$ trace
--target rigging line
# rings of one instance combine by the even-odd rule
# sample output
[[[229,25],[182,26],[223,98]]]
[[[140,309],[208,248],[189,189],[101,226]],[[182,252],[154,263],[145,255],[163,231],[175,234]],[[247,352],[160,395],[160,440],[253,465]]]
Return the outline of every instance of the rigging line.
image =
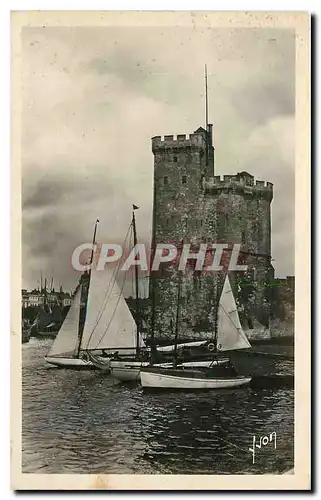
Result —
[[[119,261],[117,265],[114,269],[111,278],[109,282],[109,285],[105,293],[104,298],[101,305],[99,315],[98,313],[98,318],[96,321],[95,327],[96,327],[101,318],[102,315],[108,301],[109,300],[115,285],[115,282],[118,275],[121,262]],[[127,238],[128,238],[128,234],[130,227],[129,228],[127,232],[123,243],[123,247],[125,246]]]
[[[242,451],[242,452],[246,452],[247,454],[247,450],[245,450],[237,445],[233,443],[229,442],[229,441],[217,436],[216,435],[217,439],[218,439]]]
[[[116,305],[112,316],[108,324],[99,341],[96,347],[97,349],[99,346],[99,345],[107,332],[113,319],[117,309],[120,299],[122,295],[123,290],[126,280],[128,271],[127,270],[124,274],[124,278],[120,291]],[[130,228],[129,228],[127,233],[125,241],[127,240],[128,234]],[[112,283],[114,283],[113,288],[115,284],[115,281]],[[109,299],[111,294],[111,292],[109,295]],[[96,324],[95,329],[97,325],[98,324]],[[91,336],[93,333],[92,331],[92,333]]]
[[[115,308],[107,326],[100,339],[97,345],[97,348],[99,348],[99,346],[102,340],[105,336],[112,322],[116,312],[120,299],[121,299],[124,286],[126,280],[127,272],[127,270],[124,274],[124,278],[120,291]]]
[[[127,279],[128,274],[128,270],[126,270],[124,274],[124,279],[121,287],[121,291],[123,291],[124,285]],[[128,238],[128,233],[131,228],[131,234],[132,232],[132,223],[129,227],[129,229],[127,233],[126,238],[124,241],[124,245],[125,245]],[[114,282],[112,289],[114,288],[115,284],[116,279],[115,281],[114,279],[113,284]],[[120,267],[120,263],[118,267],[118,268]]]
[[[115,280],[113,278],[116,271],[117,273],[117,266],[116,266],[110,279],[106,290],[103,297],[100,308],[97,314],[96,320],[89,338],[87,344],[88,347],[89,343],[100,320],[104,311],[108,301],[109,301],[115,284]]]
[[[120,265],[121,262],[119,261],[113,272],[106,291],[98,313],[97,316],[96,321],[94,325],[91,333],[87,343],[87,348],[88,346],[90,341],[96,329],[108,302],[112,293],[113,289],[115,285],[116,276],[119,271]],[[125,246],[132,223],[130,225],[125,236],[125,238],[123,242],[123,247]],[[111,288],[111,283],[113,284]]]
[[[223,304],[219,304],[219,307],[221,307],[225,313],[229,320],[238,331],[241,330],[242,332],[242,326],[241,328],[235,324],[233,320],[231,318],[229,314],[226,310],[222,305]],[[237,312],[237,309],[234,309],[232,312],[236,310]]]
[[[130,275],[131,279],[131,289],[132,295],[134,298],[134,268],[132,268],[131,271]],[[131,223],[131,231],[130,236],[131,242],[133,239],[133,228]]]
[[[109,329],[112,322],[116,313],[117,308],[119,304],[121,298],[124,285],[125,281],[126,281],[124,277],[124,281],[120,290],[116,304],[113,313],[105,330],[98,341],[97,348],[99,348],[100,343],[101,343]]]
[[[99,311],[96,320],[95,325],[94,325],[90,336],[87,343],[87,348],[88,346],[90,341],[96,329],[104,311],[109,300],[110,300],[115,284],[118,271],[119,273],[120,261],[114,270],[111,278],[109,282],[108,287],[106,291]],[[126,235],[124,242],[124,245],[127,239],[129,230],[131,228],[129,228]]]

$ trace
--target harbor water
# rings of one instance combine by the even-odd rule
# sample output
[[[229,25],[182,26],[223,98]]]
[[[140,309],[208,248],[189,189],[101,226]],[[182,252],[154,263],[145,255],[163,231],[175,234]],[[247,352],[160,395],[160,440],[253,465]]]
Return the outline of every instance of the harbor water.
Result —
[[[53,340],[32,340],[22,347],[22,473],[78,473],[95,474],[99,473],[172,474],[280,474],[294,467],[294,391],[290,389],[256,389],[246,388],[198,393],[144,393],[140,386],[130,386],[117,383],[109,376],[96,370],[84,371],[65,370],[49,366],[43,359]],[[276,442],[271,441],[256,448],[254,458],[251,450],[254,438],[259,445],[261,438],[270,436],[276,432]]]

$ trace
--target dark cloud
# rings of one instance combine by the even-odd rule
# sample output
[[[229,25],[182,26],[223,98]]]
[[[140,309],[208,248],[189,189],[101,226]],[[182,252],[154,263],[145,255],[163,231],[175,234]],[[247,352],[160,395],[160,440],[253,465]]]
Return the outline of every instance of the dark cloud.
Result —
[[[247,87],[239,90],[233,97],[233,104],[243,118],[253,126],[265,124],[275,117],[282,115],[294,116],[295,108],[294,91],[294,87],[290,86],[286,86],[281,83],[273,82],[260,85],[250,83]]]
[[[23,55],[23,171],[22,194],[23,220],[22,242],[23,250],[23,283],[32,287],[41,269],[49,275],[54,267],[57,280],[66,286],[74,286],[76,274],[70,267],[71,252],[78,244],[90,240],[94,221],[98,216],[101,220],[100,234],[104,241],[121,241],[128,227],[132,202],[141,205],[138,215],[140,237],[148,242],[151,229],[153,161],[150,138],[154,135],[190,133],[204,123],[204,63],[208,64],[210,116],[215,125],[216,174],[235,173],[244,169],[259,178],[274,183],[274,199],[272,205],[272,242],[277,275],[293,274],[294,174],[294,118],[295,42],[293,33],[288,30],[157,28],[73,28],[57,27],[44,30],[36,28],[24,29],[22,37]]]
[[[28,178],[23,181],[22,186],[22,207],[23,211],[45,207],[56,207],[63,204],[68,204],[70,208],[74,205],[78,207],[80,203],[85,203],[91,200],[93,191],[99,197],[112,195],[115,191],[115,186],[112,185],[109,178],[98,173],[92,168],[92,174],[90,177],[74,176],[69,172],[67,167],[64,173],[49,172],[39,178],[36,172],[32,172]],[[117,186],[117,190],[121,192],[121,186]],[[87,188],[90,181],[90,189]]]

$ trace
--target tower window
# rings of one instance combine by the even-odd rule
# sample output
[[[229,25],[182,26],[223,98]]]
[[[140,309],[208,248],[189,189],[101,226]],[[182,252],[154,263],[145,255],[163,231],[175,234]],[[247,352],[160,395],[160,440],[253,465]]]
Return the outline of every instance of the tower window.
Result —
[[[175,162],[176,164],[177,160],[177,156],[174,156],[173,158],[173,162]]]
[[[185,184],[186,184],[186,180],[187,181],[185,174],[183,177],[182,175],[182,183]]]
[[[168,178],[166,175],[164,178],[164,185],[167,185],[168,183]]]

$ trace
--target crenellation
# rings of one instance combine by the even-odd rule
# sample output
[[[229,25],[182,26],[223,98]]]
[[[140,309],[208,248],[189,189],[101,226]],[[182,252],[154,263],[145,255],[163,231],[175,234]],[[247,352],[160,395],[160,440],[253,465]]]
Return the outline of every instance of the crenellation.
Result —
[[[204,185],[205,193],[217,193],[222,190],[227,189],[235,189],[242,192],[246,192],[247,194],[256,193],[266,193],[270,196],[273,192],[273,183],[269,182],[262,181],[251,178],[246,179],[237,175],[225,175],[222,177],[218,175],[210,178],[204,181]]]
[[[206,139],[202,133],[198,131],[198,133],[185,134],[171,135],[160,136],[156,136],[152,138],[152,150],[173,148],[175,149],[183,147],[185,148],[191,147],[191,148],[195,147],[206,149]]]

